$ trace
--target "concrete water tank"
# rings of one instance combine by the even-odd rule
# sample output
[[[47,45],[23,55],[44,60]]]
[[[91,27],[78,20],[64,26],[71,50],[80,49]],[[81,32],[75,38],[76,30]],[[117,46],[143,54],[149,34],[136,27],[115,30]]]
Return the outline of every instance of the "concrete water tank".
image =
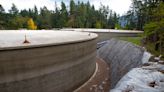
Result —
[[[71,92],[85,82],[91,77],[95,70],[96,46],[96,41],[97,35],[93,33],[89,34],[84,32],[60,31],[0,31],[0,92]],[[25,39],[25,35],[29,43],[23,43]]]

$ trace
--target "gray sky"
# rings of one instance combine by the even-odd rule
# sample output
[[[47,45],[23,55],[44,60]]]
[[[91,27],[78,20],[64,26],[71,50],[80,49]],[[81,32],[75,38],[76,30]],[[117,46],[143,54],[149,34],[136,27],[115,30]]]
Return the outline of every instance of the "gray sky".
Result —
[[[56,1],[59,8],[60,6],[61,1],[66,2],[64,3],[68,4],[70,0],[0,0],[0,4],[2,4],[2,5],[5,9],[6,10],[10,9],[12,5],[13,2],[17,7],[17,8],[22,9],[24,9],[33,8],[35,4],[38,8],[45,6],[49,9],[52,10],[54,10],[55,2]],[[118,13],[121,15],[125,13],[129,8],[131,4],[131,0],[73,0],[76,1],[81,1],[85,2],[90,1],[91,4],[95,6],[96,9],[98,9],[100,5],[101,2],[104,5],[108,5],[109,7],[109,8]]]

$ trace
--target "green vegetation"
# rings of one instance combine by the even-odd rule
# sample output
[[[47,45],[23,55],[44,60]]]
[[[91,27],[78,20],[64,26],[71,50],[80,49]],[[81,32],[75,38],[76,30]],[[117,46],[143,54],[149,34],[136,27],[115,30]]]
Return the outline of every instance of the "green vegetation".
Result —
[[[143,45],[141,44],[142,38],[143,37],[119,37],[118,39],[130,42],[137,45]]]
[[[142,39],[142,37],[119,37],[118,39],[130,42],[134,44],[139,46],[143,46]],[[153,49],[155,48],[155,47],[154,43],[150,43],[150,42],[145,45],[145,46],[147,50],[151,53],[153,53],[153,55],[157,56],[161,55],[164,56],[164,52],[159,53],[161,52],[158,50]],[[163,60],[164,60],[164,59],[163,58]]]
[[[124,17],[125,17],[127,21],[125,29],[132,29],[143,30],[144,32],[143,39],[144,37],[145,43],[144,41],[144,46],[147,47],[148,50],[154,54],[159,56],[161,53],[164,57],[164,0],[132,0],[133,3],[132,4],[131,8]]]
[[[158,54],[164,54],[164,44],[163,46],[164,42],[164,1],[163,3],[159,3],[159,5],[155,8],[154,9],[154,14],[152,15],[153,19],[144,26],[145,34],[144,36],[148,38],[148,41],[146,42],[150,43],[151,42],[155,44],[151,47],[153,47],[156,49],[154,50],[160,53]],[[152,44],[149,46],[150,47]]]
[[[96,10],[93,5],[90,5],[89,1],[86,3],[81,2],[75,3],[74,0],[70,0],[70,4],[69,7],[71,8],[67,8],[64,2],[61,2],[61,8],[56,7],[55,10],[48,10],[46,6],[42,7],[39,11],[35,5],[33,9],[28,9],[21,10],[17,9],[16,5],[13,4],[10,10],[9,9],[9,13],[6,13],[2,5],[0,5],[0,29],[18,29],[22,28],[33,29],[37,29],[35,28],[29,28],[27,21],[31,18],[36,25],[38,30],[39,29],[44,29],[61,28],[65,27],[74,28],[115,28],[115,25],[118,24],[118,17],[119,17],[115,12],[111,11],[108,7],[101,5],[102,6],[98,9],[100,10]]]
[[[161,52],[157,51],[154,49],[155,47],[154,43],[147,43],[146,48],[147,48],[149,52],[153,53],[155,56],[159,56],[160,54],[160,53]],[[162,55],[164,55],[164,53],[161,54]]]

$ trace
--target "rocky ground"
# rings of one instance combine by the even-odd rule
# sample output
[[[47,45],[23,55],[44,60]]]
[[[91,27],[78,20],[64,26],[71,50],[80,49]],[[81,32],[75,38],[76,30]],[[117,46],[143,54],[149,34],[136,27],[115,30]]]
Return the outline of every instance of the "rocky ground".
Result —
[[[164,61],[159,60],[155,58],[151,58],[150,57],[149,62],[144,63],[142,66],[135,68],[134,68],[123,77],[117,84],[114,89],[113,89],[109,92],[164,92]]]

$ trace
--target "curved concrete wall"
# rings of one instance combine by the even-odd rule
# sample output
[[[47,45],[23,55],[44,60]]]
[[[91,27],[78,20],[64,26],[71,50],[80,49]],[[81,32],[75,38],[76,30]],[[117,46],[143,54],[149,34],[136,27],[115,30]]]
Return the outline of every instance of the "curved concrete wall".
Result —
[[[100,42],[104,41],[109,40],[112,38],[123,37],[137,37],[143,33],[143,31],[131,30],[121,30],[107,29],[87,29],[83,28],[85,29],[75,28],[69,28],[65,29],[60,29],[64,31],[65,30],[69,31],[73,31],[88,32],[95,33],[99,35],[98,40],[96,41]]]
[[[1,50],[0,53],[0,92],[71,92],[90,78],[90,76],[94,73],[95,69],[96,46],[96,39],[92,39],[90,40],[73,43],[58,45],[47,46],[41,47],[25,48],[9,50]]]

